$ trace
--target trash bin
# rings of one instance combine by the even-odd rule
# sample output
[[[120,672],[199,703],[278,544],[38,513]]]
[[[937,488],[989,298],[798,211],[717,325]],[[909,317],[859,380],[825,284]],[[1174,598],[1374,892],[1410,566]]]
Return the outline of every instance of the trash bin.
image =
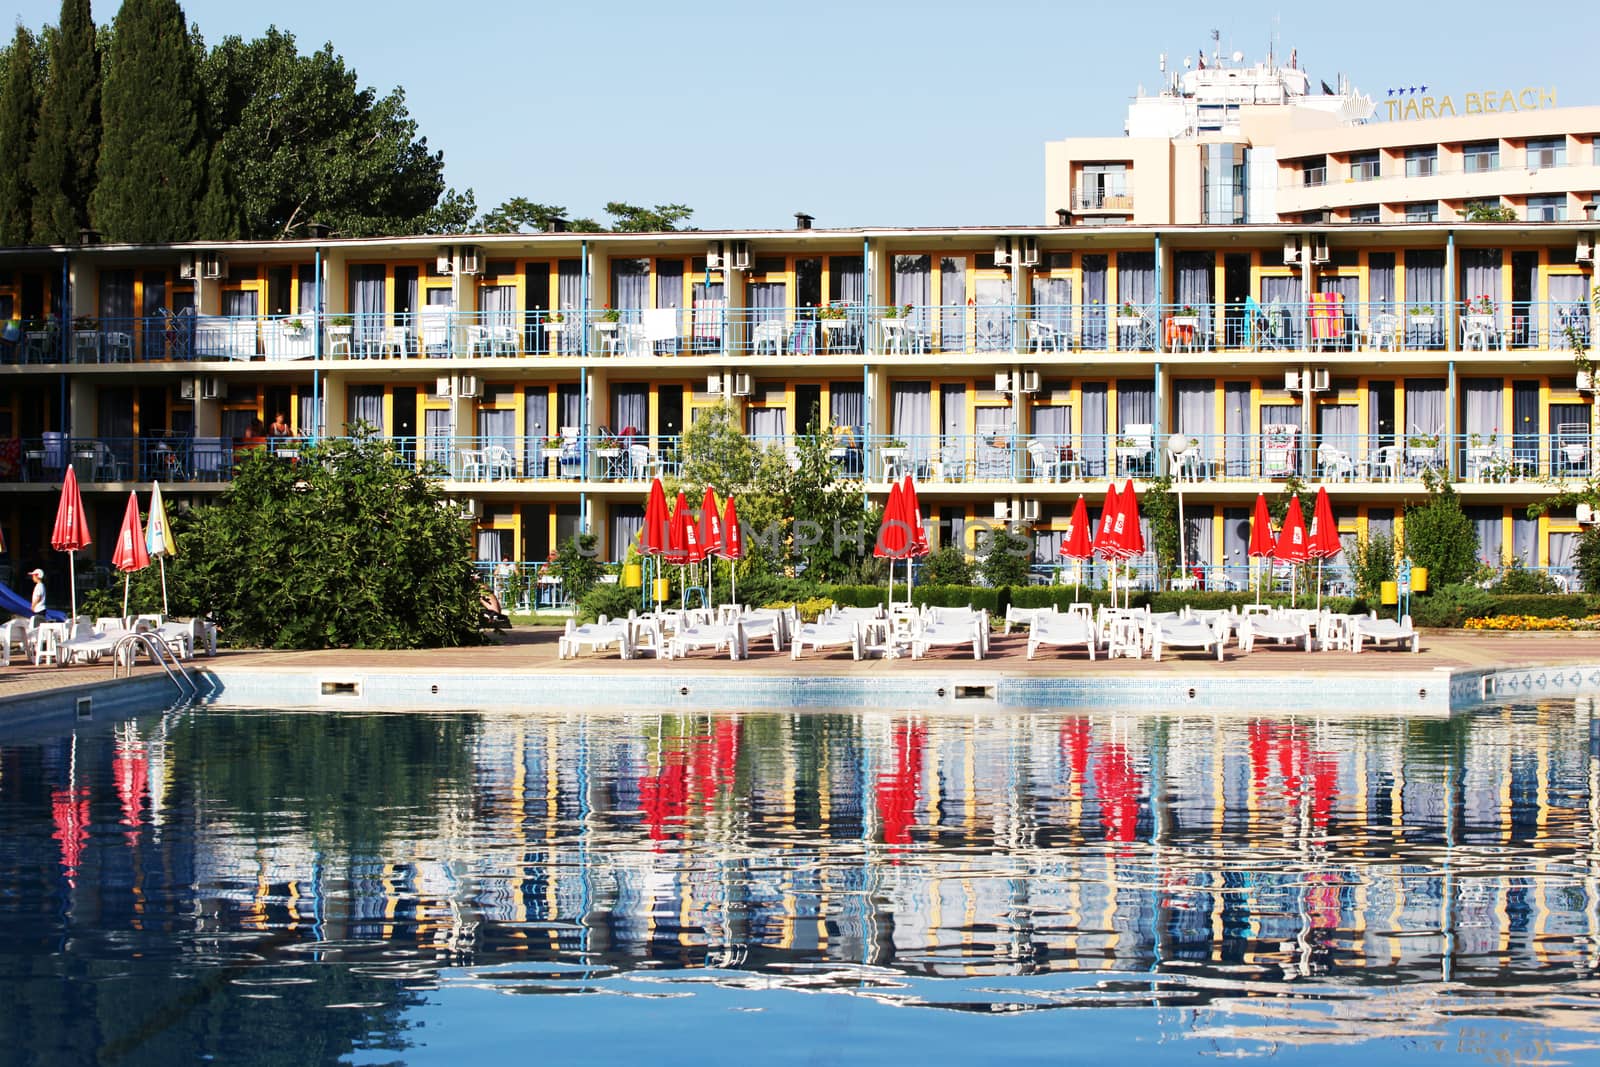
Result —
[[[1428,588],[1428,568],[1414,566],[1411,571],[1411,588],[1414,593],[1426,592]]]
[[[1380,600],[1382,605],[1396,605],[1398,602],[1398,583],[1395,581],[1385,581],[1381,583],[1380,592]]]

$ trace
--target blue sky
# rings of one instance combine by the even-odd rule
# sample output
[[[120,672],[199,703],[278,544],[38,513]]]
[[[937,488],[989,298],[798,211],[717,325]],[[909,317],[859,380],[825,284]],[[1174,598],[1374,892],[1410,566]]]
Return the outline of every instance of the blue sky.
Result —
[[[1557,2],[1530,9],[1465,0],[1436,15],[1419,6],[1357,0],[1332,6],[1231,2],[1206,15],[1190,2],[1049,3],[1042,0],[923,0],[919,2],[712,0],[689,3],[393,0],[389,2],[188,0],[184,9],[211,43],[233,33],[253,37],[274,21],[309,50],[331,40],[366,85],[405,88],[411,112],[432,146],[444,151],[450,184],[475,189],[481,207],[518,194],[598,218],[605,200],[688,203],[702,228],[788,227],[796,210],[815,214],[818,226],[1003,224],[1044,222],[1042,144],[1067,135],[1119,135],[1127,101],[1138,85],[1156,86],[1160,52],[1176,62],[1210,45],[1210,30],[1221,30],[1224,50],[1260,59],[1275,31],[1281,57],[1297,46],[1302,67],[1330,84],[1341,70],[1378,101],[1390,85],[1421,85],[1447,93],[1553,85],[1562,104],[1593,104],[1599,97],[1590,77],[1596,16],[1591,6]],[[58,2],[9,0],[17,18],[35,28],[58,17]],[[96,0],[95,17],[104,24],[115,15],[112,0]]]

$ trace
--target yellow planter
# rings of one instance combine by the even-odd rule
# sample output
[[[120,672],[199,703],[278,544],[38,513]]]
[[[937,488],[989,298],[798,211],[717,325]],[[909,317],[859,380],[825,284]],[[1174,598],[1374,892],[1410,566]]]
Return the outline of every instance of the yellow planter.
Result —
[[[1394,581],[1385,581],[1381,583],[1380,594],[1380,600],[1383,605],[1394,605],[1398,603],[1398,583]]]
[[[643,580],[642,566],[638,564],[627,564],[622,567],[622,584],[628,588],[641,588]]]
[[[1411,587],[1413,592],[1426,592],[1428,588],[1428,569],[1425,567],[1413,567],[1411,573]]]
[[[653,599],[658,602],[669,600],[670,592],[670,583],[668,579],[664,578],[656,578],[653,583]]]

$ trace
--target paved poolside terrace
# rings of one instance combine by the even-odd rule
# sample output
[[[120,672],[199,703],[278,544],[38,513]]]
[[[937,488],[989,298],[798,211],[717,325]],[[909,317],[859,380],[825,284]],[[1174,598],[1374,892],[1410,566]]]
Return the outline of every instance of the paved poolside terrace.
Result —
[[[806,655],[798,661],[760,645],[743,662],[701,651],[679,660],[620,660],[614,652],[563,661],[556,658],[557,629],[515,628],[497,645],[435,650],[226,651],[193,664],[216,680],[211,702],[223,705],[304,708],[454,709],[517,707],[573,709],[589,706],[654,706],[666,710],[736,710],[742,707],[883,707],[914,710],[963,702],[1024,708],[1126,708],[1130,710],[1369,712],[1445,714],[1483,699],[1600,694],[1600,633],[1497,633],[1426,631],[1421,654],[1382,649],[1353,654],[1260,646],[1249,656],[1230,646],[1223,662],[1199,653],[1170,653],[1162,660],[1087,660],[1082,653],[1052,653],[1027,661],[1025,631],[994,635],[989,656],[980,662],[953,649],[933,650],[925,659],[852,660],[846,651]],[[0,726],[10,707],[82,691],[108,694],[128,682],[112,683],[109,666],[22,667],[0,670]],[[139,666],[134,675],[147,699],[178,695],[156,667]]]

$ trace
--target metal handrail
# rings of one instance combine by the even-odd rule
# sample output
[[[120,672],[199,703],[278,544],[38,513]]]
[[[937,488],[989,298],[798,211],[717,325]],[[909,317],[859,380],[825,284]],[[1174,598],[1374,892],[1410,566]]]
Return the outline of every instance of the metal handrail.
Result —
[[[138,646],[142,645],[154,661],[163,668],[167,676],[187,700],[195,700],[200,696],[199,688],[178,659],[162,640],[146,630],[123,635],[114,645],[112,658],[113,678],[122,677],[124,651],[129,652],[126,658],[127,676],[131,677]]]

